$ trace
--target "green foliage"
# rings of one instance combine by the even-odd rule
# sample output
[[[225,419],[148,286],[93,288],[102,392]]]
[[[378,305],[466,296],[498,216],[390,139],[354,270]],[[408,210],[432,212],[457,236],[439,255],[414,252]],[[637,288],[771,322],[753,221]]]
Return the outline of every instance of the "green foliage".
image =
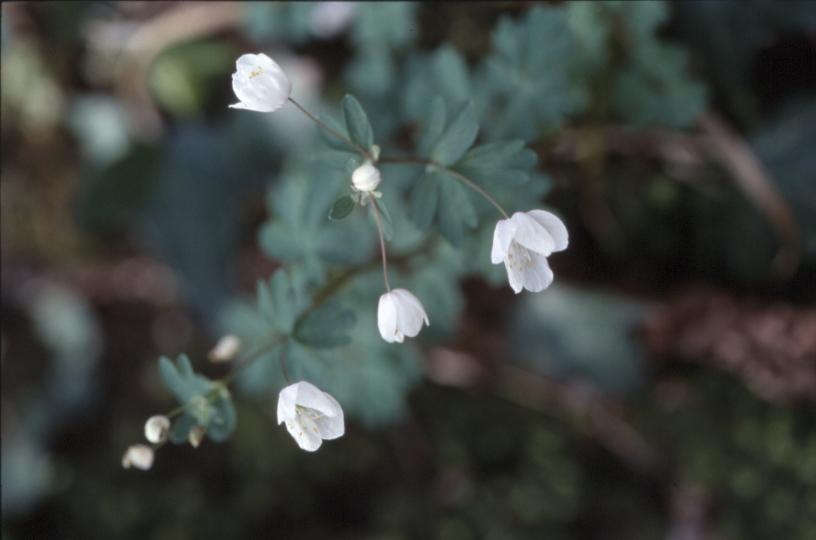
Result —
[[[572,85],[570,60],[573,56],[574,44],[565,19],[565,9],[558,7],[535,7],[527,11],[522,20],[515,22],[507,17],[501,18],[491,36],[493,52],[485,61],[482,76],[487,95],[483,100],[490,102],[489,131],[491,138],[519,137],[526,138],[534,137],[541,127],[552,128],[559,126],[567,115],[577,112],[582,108],[585,98],[582,87]]]
[[[170,441],[178,444],[186,442],[190,429],[195,426],[203,428],[210,439],[217,442],[225,441],[230,437],[236,426],[237,416],[229,391],[222,385],[194,372],[189,358],[182,354],[174,363],[166,357],[161,357],[159,361],[159,369],[162,380],[167,388],[173,393],[176,399],[183,408],[183,412],[180,418],[176,419],[170,433]]]
[[[267,203],[271,217],[261,228],[259,235],[260,246],[268,256],[303,269],[310,278],[319,281],[324,279],[328,264],[355,264],[366,260],[373,247],[371,243],[375,233],[368,227],[362,213],[350,214],[339,227],[328,219],[330,209],[341,193],[350,183],[350,176],[315,162],[303,165],[293,161],[277,185],[272,187],[267,198]]]
[[[573,37],[575,54],[573,68],[577,79],[583,81],[596,95],[594,100],[596,111],[633,124],[658,125],[680,128],[689,127],[706,107],[707,95],[705,87],[688,77],[686,53],[678,47],[663,43],[656,34],[667,17],[666,3],[660,2],[574,2],[567,5],[567,25]]]
[[[355,326],[356,320],[355,312],[333,302],[327,302],[306,316],[294,330],[293,336],[303,344],[318,349],[324,349],[338,347],[350,343],[351,339],[348,333]]]
[[[472,98],[472,82],[468,67],[460,53],[450,45],[445,44],[432,53],[415,55],[408,58],[405,69],[406,75],[406,89],[401,93],[403,113],[408,119],[421,119],[425,114],[429,103],[438,97],[443,99],[445,105],[450,109],[455,109]]]

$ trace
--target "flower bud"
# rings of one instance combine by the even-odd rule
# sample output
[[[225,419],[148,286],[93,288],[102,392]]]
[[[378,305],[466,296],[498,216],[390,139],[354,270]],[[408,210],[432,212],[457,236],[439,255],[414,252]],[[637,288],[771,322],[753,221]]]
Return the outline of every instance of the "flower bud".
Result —
[[[241,348],[241,341],[237,336],[230,334],[222,337],[217,343],[213,349],[209,352],[208,357],[211,362],[228,362],[236,357]]]
[[[201,443],[206,433],[205,429],[199,425],[197,425],[190,429],[188,436],[188,441],[192,447],[197,448]]]
[[[150,442],[156,444],[164,442],[167,438],[171,423],[167,416],[161,415],[156,415],[149,418],[145,424],[144,430],[146,439]]]
[[[377,188],[381,181],[381,176],[380,171],[369,162],[365,162],[352,173],[352,184],[355,189],[362,192],[372,192]]]
[[[128,448],[122,459],[122,466],[125,468],[135,467],[141,470],[149,470],[153,464],[154,456],[154,452],[149,446],[141,444],[133,445]]]

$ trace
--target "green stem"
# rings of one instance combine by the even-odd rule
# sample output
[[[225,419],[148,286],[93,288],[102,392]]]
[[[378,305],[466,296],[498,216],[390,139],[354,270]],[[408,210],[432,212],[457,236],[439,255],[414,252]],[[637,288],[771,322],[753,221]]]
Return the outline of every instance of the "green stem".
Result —
[[[368,150],[356,143],[327,124],[311,113],[295,100],[290,97],[287,99],[305,115],[318,125],[353,148],[365,158],[372,162],[376,161]]]
[[[388,164],[403,164],[428,165],[436,167],[445,171],[466,186],[479,194],[494,206],[505,219],[509,219],[509,215],[497,201],[480,186],[463,174],[446,166],[432,160],[412,156],[410,157],[384,157],[379,160],[379,163]]]
[[[372,196],[370,200],[375,219],[377,225],[382,261],[382,269],[384,282],[387,292],[390,292],[391,290],[388,278],[386,249],[384,237],[382,220],[376,200]]]

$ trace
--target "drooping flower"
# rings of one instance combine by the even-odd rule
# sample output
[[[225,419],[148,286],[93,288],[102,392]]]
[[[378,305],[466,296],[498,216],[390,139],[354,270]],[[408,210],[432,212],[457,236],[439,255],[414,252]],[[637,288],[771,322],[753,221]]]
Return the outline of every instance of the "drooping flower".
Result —
[[[330,395],[308,382],[302,381],[283,388],[279,395],[277,410],[278,424],[285,423],[288,431],[302,449],[311,452],[316,451],[321,445],[323,440],[329,440],[339,438],[345,432],[343,411],[338,402]]]
[[[285,104],[291,92],[291,83],[278,64],[264,53],[258,54],[244,54],[236,60],[236,71],[232,76],[232,87],[240,102],[228,106],[232,108],[245,109],[260,112],[274,112]]]
[[[398,288],[385,293],[380,298],[378,308],[378,326],[380,333],[384,340],[390,343],[397,342],[402,343],[405,337],[416,337],[424,324],[429,325],[428,317],[422,305],[415,295],[404,289]]]
[[[149,418],[145,424],[144,430],[146,439],[150,442],[156,444],[164,442],[166,440],[171,424],[169,418],[163,415],[156,415]]]
[[[500,220],[495,227],[491,256],[492,264],[505,263],[509,282],[515,293],[519,293],[523,288],[533,292],[538,292],[548,287],[554,279],[546,257],[554,252],[564,250],[568,245],[568,233],[562,221],[552,213],[542,210],[534,210],[525,213],[516,211],[509,219]]]
[[[154,456],[154,452],[149,446],[141,444],[133,445],[128,448],[122,459],[122,466],[125,468],[135,467],[142,470],[149,470],[153,464]]]
[[[356,168],[352,174],[352,184],[354,189],[363,192],[372,192],[377,188],[381,181],[381,173],[371,162],[367,161]]]

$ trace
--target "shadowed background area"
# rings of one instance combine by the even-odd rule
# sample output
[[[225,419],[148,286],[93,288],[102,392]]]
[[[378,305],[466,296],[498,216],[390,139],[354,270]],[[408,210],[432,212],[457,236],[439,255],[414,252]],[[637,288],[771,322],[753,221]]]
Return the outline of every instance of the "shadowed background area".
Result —
[[[2,343],[2,535],[4,539],[427,538],[690,540],[816,538],[816,3],[714,0],[703,2],[262,3],[182,2],[3,2],[2,7]],[[124,448],[141,440],[145,418],[176,406],[160,379],[157,358],[187,353],[200,373],[220,378],[229,368],[207,362],[207,352],[224,332],[261,333],[248,310],[257,284],[283,265],[296,264],[319,276],[331,265],[377,263],[376,234],[364,219],[329,223],[327,206],[350,180],[299,158],[322,149],[316,128],[290,105],[270,115],[232,110],[231,76],[238,55],[263,51],[278,61],[293,83],[293,97],[313,111],[335,116],[344,93],[354,93],[391,154],[409,155],[432,99],[473,100],[482,142],[522,138],[539,161],[524,186],[490,186],[513,211],[547,206],[565,219],[571,247],[551,258],[556,284],[542,293],[514,295],[501,268],[488,264],[494,216],[469,229],[441,219],[432,247],[443,254],[412,268],[405,240],[395,237],[394,273],[422,297],[432,322],[412,347],[384,357],[357,332],[354,369],[324,368],[348,415],[347,434],[310,455],[300,450],[274,416],[281,376],[276,362],[261,363],[233,389],[238,425],[229,441],[163,446],[149,472],[122,469]],[[411,172],[383,168],[385,200],[408,190]],[[374,326],[375,299],[356,304],[358,327]],[[394,227],[420,236],[396,203]],[[368,294],[364,284],[352,286],[347,302]]]

